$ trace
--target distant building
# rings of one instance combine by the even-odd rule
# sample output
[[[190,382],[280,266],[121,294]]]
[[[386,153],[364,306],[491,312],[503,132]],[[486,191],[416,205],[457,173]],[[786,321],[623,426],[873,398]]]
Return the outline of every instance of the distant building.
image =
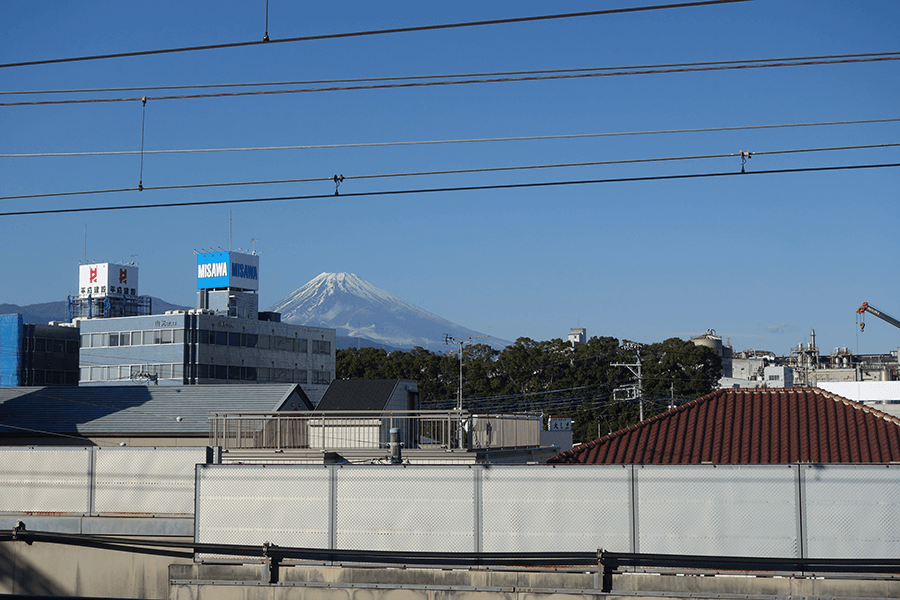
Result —
[[[792,347],[788,356],[776,356],[774,352],[759,350],[734,351],[729,342],[721,347],[721,338],[717,338],[720,345],[723,367],[723,376],[719,383],[719,388],[776,387],[806,386],[814,387],[823,382],[886,382],[900,380],[900,368],[897,351],[881,354],[860,355],[845,347],[837,347],[828,355],[822,355],[816,344],[815,330],[810,331],[810,341]],[[771,367],[790,369],[793,383],[782,386],[778,381],[784,381],[787,376],[785,371],[780,378],[771,379],[776,373],[767,370]],[[710,330],[705,335],[690,339],[696,344],[700,338],[709,338]]]
[[[817,387],[842,396],[896,417],[900,417],[900,381],[819,381]]]
[[[571,417],[562,415],[550,415],[547,422],[547,430],[541,432],[540,445],[543,447],[555,447],[561,452],[571,449],[573,444],[573,440],[572,421]]]
[[[24,324],[22,315],[16,314],[0,315],[0,387],[9,387],[43,385],[78,385],[78,361],[79,351],[78,344],[79,334],[77,328],[68,326],[33,324]]]
[[[582,344],[587,341],[586,330],[585,328],[571,328],[568,336],[568,340],[572,345],[573,347],[578,344]]]
[[[197,254],[198,309],[170,311],[162,315],[151,315],[83,318],[76,321],[80,326],[80,385],[119,385],[130,382],[161,385],[298,383],[315,405],[336,375],[336,337],[334,329],[281,324],[278,313],[258,312],[259,255],[234,252],[217,252]]]

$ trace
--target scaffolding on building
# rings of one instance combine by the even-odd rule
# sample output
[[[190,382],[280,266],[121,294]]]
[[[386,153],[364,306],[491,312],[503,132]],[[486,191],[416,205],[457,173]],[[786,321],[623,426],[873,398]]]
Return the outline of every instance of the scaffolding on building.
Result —
[[[94,297],[90,296],[82,297],[69,295],[67,299],[67,310],[66,319],[70,322],[76,319],[109,318],[137,316],[146,316],[152,314],[151,296],[127,296],[107,295]]]

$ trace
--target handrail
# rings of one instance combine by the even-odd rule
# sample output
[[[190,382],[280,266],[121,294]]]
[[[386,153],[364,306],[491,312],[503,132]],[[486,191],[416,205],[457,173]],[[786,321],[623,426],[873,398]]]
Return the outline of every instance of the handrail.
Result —
[[[346,411],[283,411],[209,412],[210,430],[210,445],[231,449],[314,449],[324,451],[342,449],[371,449],[387,447],[390,428],[400,429],[402,446],[408,449],[489,449],[539,447],[542,416],[537,413],[497,414],[482,414],[459,410],[350,410]]]

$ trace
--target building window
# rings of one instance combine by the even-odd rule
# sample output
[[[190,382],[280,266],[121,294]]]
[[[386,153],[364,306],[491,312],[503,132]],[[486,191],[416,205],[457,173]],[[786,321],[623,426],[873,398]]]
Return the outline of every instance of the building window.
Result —
[[[312,384],[329,384],[329,372],[325,371],[319,371],[313,370],[313,377]]]
[[[312,354],[331,354],[331,346],[330,341],[320,340],[312,340]]]

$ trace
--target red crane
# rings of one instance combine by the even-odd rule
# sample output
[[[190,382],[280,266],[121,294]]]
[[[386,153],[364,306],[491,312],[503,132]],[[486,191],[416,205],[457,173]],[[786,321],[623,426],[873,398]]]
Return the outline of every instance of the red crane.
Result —
[[[864,332],[865,325],[864,318],[864,314],[868,312],[897,327],[900,328],[900,321],[886,314],[870,305],[868,302],[864,302],[856,311],[858,315],[863,315],[863,318],[860,323],[860,330]]]

